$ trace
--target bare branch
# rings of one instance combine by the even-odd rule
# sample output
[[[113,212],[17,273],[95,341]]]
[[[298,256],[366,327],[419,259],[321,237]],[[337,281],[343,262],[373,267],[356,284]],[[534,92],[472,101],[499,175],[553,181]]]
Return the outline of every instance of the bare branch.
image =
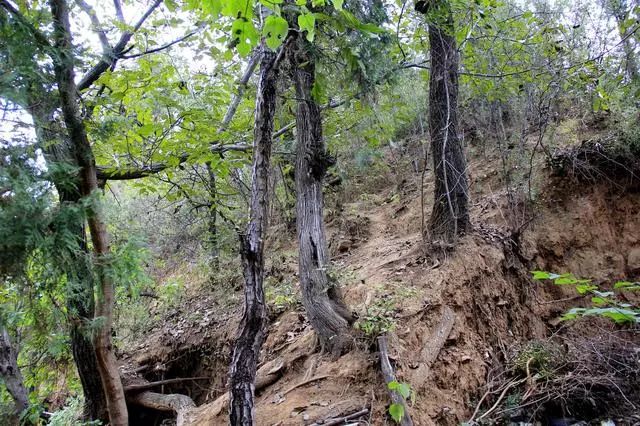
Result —
[[[234,115],[244,94],[249,80],[253,74],[261,56],[261,51],[257,50],[250,59],[243,75],[239,81],[238,90],[234,95],[221,124],[219,130],[220,131],[226,130]]]
[[[126,23],[124,17],[120,0],[113,0],[114,6],[116,13],[116,17],[120,23]]]
[[[155,48],[146,50],[135,54],[127,55],[121,55],[120,58],[123,59],[131,59],[139,57],[149,54],[156,53],[169,48],[174,45],[183,41],[191,37],[201,30],[202,26],[190,32],[185,35],[166,44],[162,46]]]
[[[81,9],[88,15],[91,21],[92,26],[94,30],[98,36],[103,49],[103,53],[106,54],[111,50],[111,47],[103,27],[93,7],[83,0],[76,0],[76,2]]]
[[[78,91],[84,90],[91,86],[106,70],[115,65],[118,59],[120,59],[127,45],[134,34],[143,25],[146,20],[162,2],[162,0],[155,0],[153,3],[136,23],[131,31],[125,31],[121,36],[118,42],[108,54],[104,55],[102,59],[83,76],[77,86]]]

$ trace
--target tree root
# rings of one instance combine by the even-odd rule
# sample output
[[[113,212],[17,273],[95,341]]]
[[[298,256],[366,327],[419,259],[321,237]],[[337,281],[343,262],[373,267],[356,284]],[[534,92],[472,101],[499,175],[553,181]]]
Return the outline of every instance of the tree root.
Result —
[[[386,384],[397,381],[396,380],[395,374],[389,360],[387,339],[386,335],[378,336],[378,343],[380,354],[380,361],[382,373]],[[404,409],[404,414],[400,422],[400,426],[413,426],[413,424],[409,414],[405,399],[395,391],[389,390],[392,403],[401,405]]]
[[[281,396],[284,396],[296,389],[300,387],[304,386],[310,383],[321,380],[331,377],[334,377],[331,375],[321,375],[323,376],[319,376],[313,377],[307,380],[305,380],[295,385],[294,385],[282,393]]]
[[[127,395],[127,402],[139,405],[143,407],[149,408],[161,411],[168,411],[176,413],[176,425],[180,426],[184,425],[186,412],[196,406],[193,400],[188,396],[181,394],[163,394],[146,391],[139,393],[131,394]]]

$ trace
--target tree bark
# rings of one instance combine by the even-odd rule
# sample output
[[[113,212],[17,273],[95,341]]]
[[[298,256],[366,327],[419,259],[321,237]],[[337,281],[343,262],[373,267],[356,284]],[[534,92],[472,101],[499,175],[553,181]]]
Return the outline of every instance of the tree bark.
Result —
[[[218,218],[217,191],[217,182],[215,171],[208,162],[206,168],[208,173],[209,197],[210,205],[208,215],[208,240],[209,250],[211,257],[211,266],[212,268],[210,281],[213,283],[218,272],[219,268],[219,253]]]
[[[99,209],[94,199],[88,206],[88,222],[95,256],[94,260],[99,281],[98,301],[95,307],[95,317],[101,319],[101,325],[95,335],[94,342],[98,368],[102,381],[111,426],[128,426],[128,416],[124,393],[111,340],[111,331],[113,320],[113,310],[115,289],[108,270],[110,263],[110,251],[107,230]],[[56,51],[52,58],[57,81],[62,111],[76,163],[80,168],[81,193],[83,197],[91,197],[98,188],[94,155],[88,139],[85,127],[80,117],[76,100],[77,90],[74,79],[74,61],[68,7],[65,0],[50,0],[54,26],[54,34]]]
[[[353,318],[343,301],[341,293],[336,283],[331,282],[328,275],[329,259],[323,219],[323,179],[331,162],[324,145],[320,107],[310,94],[315,81],[315,62],[309,51],[311,45],[304,37],[298,37],[295,46],[293,73],[297,103],[296,119],[297,137],[296,164],[295,171],[297,228],[299,247],[299,272],[303,301],[309,320],[317,334],[323,350],[329,351],[336,357],[349,347],[352,342],[350,328]]]
[[[628,30],[624,26],[625,21],[628,19],[633,5],[624,4],[626,3],[622,0],[608,0],[608,6],[616,22],[622,43],[625,56],[625,72],[630,81],[636,83],[640,82],[640,77],[636,55],[633,43],[633,36],[629,37]]]
[[[93,343],[85,331],[86,324],[94,317],[95,300],[94,295],[94,284],[91,268],[88,263],[88,250],[85,230],[81,221],[71,225],[71,231],[79,243],[80,251],[71,250],[68,254],[70,264],[66,266],[67,273],[66,300],[69,322],[72,353],[82,386],[85,401],[84,414],[87,419],[108,420],[107,407],[100,377]],[[53,117],[55,108],[47,106],[45,97],[32,92],[29,96],[29,111],[33,119],[39,146],[43,147],[48,165],[73,165],[74,161],[73,154],[68,140],[59,138],[53,129],[58,127]],[[60,204],[78,205],[81,199],[80,186],[76,176],[66,176],[59,178],[53,175],[53,183],[59,195]]]
[[[211,281],[213,282],[218,271],[219,267],[219,241],[217,221],[218,217],[216,182],[216,177],[215,170],[211,167],[211,163],[206,163],[207,173],[208,171],[210,200],[211,206],[209,212],[209,237],[210,251],[212,259],[212,272]],[[231,122],[244,95],[250,79],[256,69],[261,54],[259,49],[252,54],[248,62],[245,70],[242,76],[238,82],[237,92],[233,95],[231,102],[228,107],[222,122],[218,130],[219,133],[224,132],[228,127]]]
[[[245,282],[244,293],[245,303],[232,358],[230,370],[230,424],[235,426],[256,424],[254,408],[256,366],[264,339],[267,314],[263,288],[264,270],[263,243],[268,225],[269,185],[270,160],[276,101],[279,56],[264,47],[260,65],[260,76],[257,94],[255,116],[252,182],[250,209],[250,220],[245,234],[240,236],[242,265]]]
[[[28,393],[24,385],[22,376],[17,364],[18,351],[12,346],[9,335],[4,326],[0,325],[0,377],[4,383],[15,404],[15,414],[17,416],[28,407]]]
[[[431,243],[438,242],[446,244],[452,244],[469,229],[467,165],[458,131],[457,103],[458,93],[458,67],[459,59],[456,45],[453,20],[449,3],[445,0],[430,1],[428,13],[429,19],[429,32],[431,63],[431,69],[429,95],[429,118],[432,153],[435,175],[435,184],[434,203],[429,228]]]

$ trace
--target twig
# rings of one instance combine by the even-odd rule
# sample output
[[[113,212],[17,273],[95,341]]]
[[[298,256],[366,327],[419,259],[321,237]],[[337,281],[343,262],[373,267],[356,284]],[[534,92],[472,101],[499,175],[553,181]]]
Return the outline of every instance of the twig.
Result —
[[[324,375],[320,376],[317,376],[304,381],[292,386],[280,395],[284,396],[291,392],[299,387],[301,387],[310,383],[328,378],[333,377],[332,375]]]
[[[361,417],[369,412],[369,408],[364,408],[364,409],[346,416],[326,420],[321,423],[314,423],[310,426],[330,426],[342,424],[344,422]]]
[[[480,420],[485,417],[496,409],[506,394],[509,389],[522,383],[526,381],[526,377],[525,379],[517,380],[512,380],[504,389],[492,407],[479,417],[478,418],[477,420]],[[475,419],[472,419],[468,422],[471,422]]]
[[[133,385],[125,386],[123,391],[128,392],[139,391],[144,390],[163,385],[169,384],[180,383],[186,381],[211,380],[211,377],[205,376],[200,377],[184,378],[179,378],[169,379],[153,382]]]
[[[150,54],[156,53],[169,48],[176,44],[184,41],[188,39],[197,33],[202,27],[202,26],[168,43],[158,47],[150,49],[144,51],[129,55],[121,55],[120,58],[123,59],[131,59],[139,57]]]

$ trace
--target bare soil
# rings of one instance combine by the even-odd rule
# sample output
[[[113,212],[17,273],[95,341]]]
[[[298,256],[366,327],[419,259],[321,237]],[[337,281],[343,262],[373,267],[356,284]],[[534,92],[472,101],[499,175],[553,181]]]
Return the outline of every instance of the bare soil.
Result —
[[[339,205],[328,222],[335,273],[344,288],[346,302],[362,318],[381,300],[391,301],[393,326],[388,332],[391,355],[399,380],[409,383],[417,396],[409,411],[415,425],[457,425],[471,418],[491,373],[500,368],[522,342],[545,339],[568,328],[558,319],[568,308],[588,303],[588,297],[577,297],[572,289],[530,281],[530,269],[569,272],[606,284],[618,279],[640,279],[640,192],[607,185],[578,185],[541,173],[544,184],[535,203],[518,211],[509,208],[496,168],[497,158],[475,158],[470,163],[473,231],[461,239],[456,250],[437,253],[426,251],[421,239],[420,174],[400,175],[391,172],[386,189]],[[270,325],[259,367],[274,365],[275,380],[258,391],[256,408],[260,425],[302,425],[340,417],[368,408],[362,424],[394,424],[386,414],[389,398],[381,375],[374,339],[361,334],[350,352],[337,359],[317,353],[313,333],[299,306],[275,317]],[[148,366],[139,373],[149,380],[176,377],[211,375],[211,381],[172,387],[169,391],[189,393],[200,405],[189,414],[189,425],[227,425],[224,389],[230,348],[238,318],[238,308],[221,307],[205,296],[189,301],[170,324],[149,335],[126,359],[130,369]],[[268,270],[291,274],[295,278],[295,268],[274,255]],[[515,219],[528,224],[518,236],[508,232]],[[626,329],[632,343],[640,350],[638,330]],[[426,207],[430,205],[431,180],[428,173],[425,182]],[[640,408],[637,395],[624,395]],[[588,327],[578,333],[590,339]],[[188,316],[199,312],[198,321]],[[617,329],[608,323],[603,326],[609,330]]]

